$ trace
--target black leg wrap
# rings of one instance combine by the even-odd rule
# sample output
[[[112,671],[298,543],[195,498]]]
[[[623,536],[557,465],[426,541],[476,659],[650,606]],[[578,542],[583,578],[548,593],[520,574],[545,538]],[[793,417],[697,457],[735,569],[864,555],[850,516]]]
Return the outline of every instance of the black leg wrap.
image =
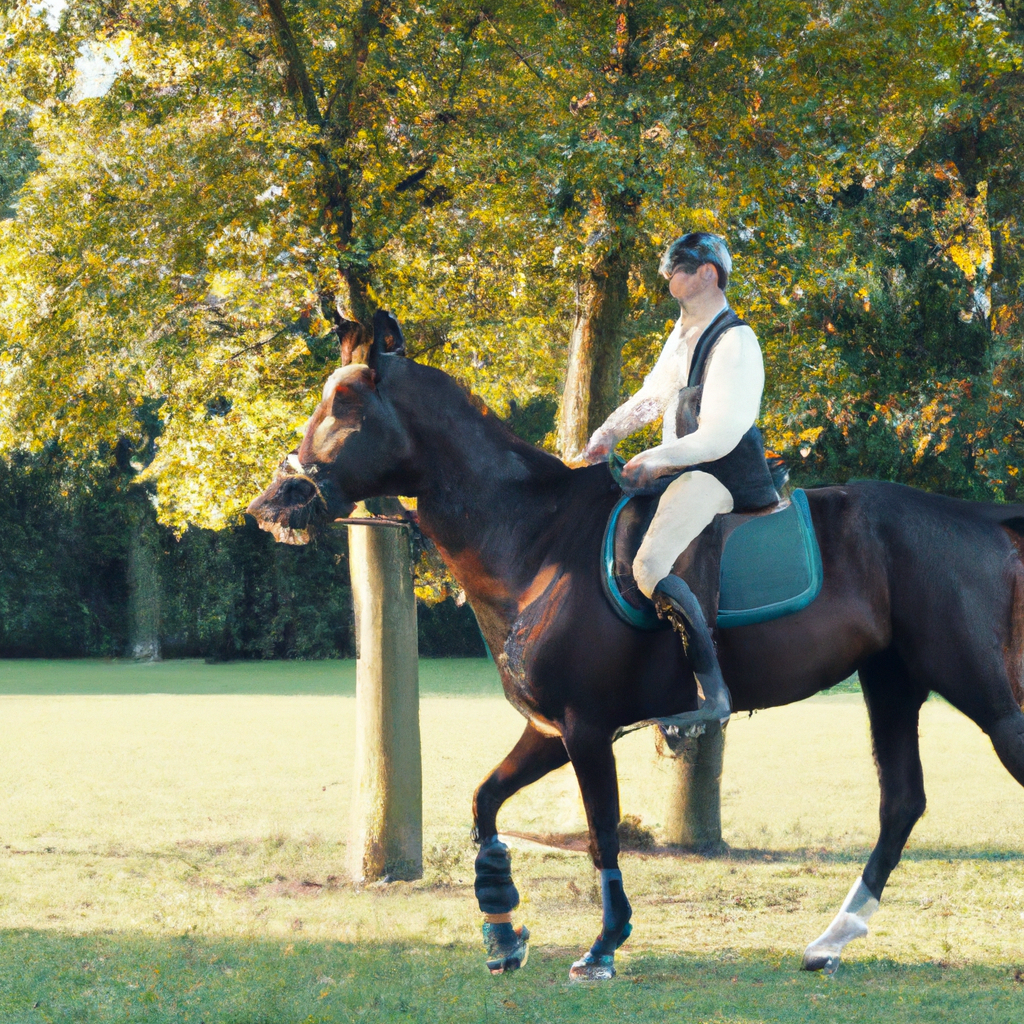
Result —
[[[519,904],[519,894],[512,880],[510,854],[507,846],[499,841],[496,835],[482,843],[475,862],[476,875],[474,887],[480,909],[484,914],[495,914],[508,913]]]
[[[602,932],[591,948],[590,954],[595,958],[614,953],[616,949],[624,943],[631,933],[632,929],[630,922],[632,911],[630,903],[625,895],[621,878],[602,878],[602,901],[603,905]]]

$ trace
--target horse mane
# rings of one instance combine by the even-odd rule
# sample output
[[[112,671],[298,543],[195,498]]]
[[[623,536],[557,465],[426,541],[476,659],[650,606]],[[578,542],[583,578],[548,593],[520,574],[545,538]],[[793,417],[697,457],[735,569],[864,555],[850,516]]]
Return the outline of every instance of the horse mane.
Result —
[[[605,464],[572,469],[557,457],[517,437],[500,417],[460,382],[439,369],[392,356],[381,356],[381,388],[409,420],[409,426],[432,439],[432,495],[421,494],[421,521],[446,522],[443,544],[450,552],[474,545],[487,565],[504,565],[509,577],[533,577],[544,557],[570,571],[585,572],[596,565],[597,550],[609,512],[621,493]]]
[[[436,391],[429,404],[432,409],[446,409],[473,422],[491,439],[500,446],[516,452],[533,471],[545,476],[568,474],[575,472],[556,456],[518,437],[501,417],[494,413],[484,400],[474,393],[467,385],[440,369],[403,357],[389,355],[381,357],[382,367],[387,366],[387,376],[401,365],[411,378],[413,393],[418,393],[423,385]]]

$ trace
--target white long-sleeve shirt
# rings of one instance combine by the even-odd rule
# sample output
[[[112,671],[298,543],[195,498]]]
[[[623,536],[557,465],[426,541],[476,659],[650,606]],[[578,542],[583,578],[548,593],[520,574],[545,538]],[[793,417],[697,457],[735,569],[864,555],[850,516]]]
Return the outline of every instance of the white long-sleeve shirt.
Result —
[[[598,432],[612,435],[616,442],[663,416],[663,443],[645,453],[645,462],[653,469],[673,470],[716,460],[728,454],[757,420],[764,383],[763,359],[756,335],[748,325],[732,327],[722,334],[707,360],[697,430],[681,438],[676,437],[676,416],[680,390],[686,387],[693,351],[700,336],[712,320],[696,325],[684,332],[681,317],[669,336],[657,361],[640,390],[610,415]]]

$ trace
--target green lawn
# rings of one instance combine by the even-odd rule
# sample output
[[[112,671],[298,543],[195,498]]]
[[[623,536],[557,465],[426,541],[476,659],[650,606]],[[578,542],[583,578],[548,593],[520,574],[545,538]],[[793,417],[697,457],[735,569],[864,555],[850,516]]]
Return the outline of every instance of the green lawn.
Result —
[[[1019,1021],[1024,1019],[1024,893],[1024,793],[1003,770],[978,729],[940,700],[927,703],[921,723],[929,807],[864,941],[853,944],[835,980],[797,973],[801,949],[825,926],[863,864],[877,828],[877,792],[862,701],[843,692],[730,723],[722,811],[729,853],[722,857],[626,854],[622,864],[636,929],[619,959],[620,979],[591,989],[567,984],[567,965],[596,935],[600,913],[593,869],[585,856],[514,840],[514,871],[524,900],[518,916],[534,933],[530,963],[515,977],[492,979],[483,971],[469,838],[471,791],[521,732],[522,721],[500,696],[493,666],[483,661],[422,662],[426,877],[420,882],[354,889],[343,874],[353,744],[351,663],[282,663],[210,666],[200,663],[0,662],[0,1020],[275,1022],[316,1020],[603,1021],[622,1015],[641,1021]],[[501,827],[531,833],[583,831],[583,813],[570,769],[563,769],[510,800]],[[645,730],[618,744],[623,809],[659,830],[672,776]]]
[[[236,662],[212,665],[198,660],[181,660],[142,664],[131,661],[63,660],[22,660],[0,660],[0,695],[34,695],[207,694],[276,695],[325,694],[351,696],[355,694],[355,664],[354,660]],[[495,672],[481,659],[423,659],[420,669],[420,690],[425,694],[468,695],[500,695],[501,687]]]

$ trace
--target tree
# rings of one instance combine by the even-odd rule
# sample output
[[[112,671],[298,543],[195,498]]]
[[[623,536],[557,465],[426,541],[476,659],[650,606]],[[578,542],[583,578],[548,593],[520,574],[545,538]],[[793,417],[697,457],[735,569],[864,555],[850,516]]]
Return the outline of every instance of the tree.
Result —
[[[723,231],[737,249],[734,302],[758,325],[774,385],[764,403],[771,440],[791,454],[813,445],[855,374],[825,324],[824,304],[871,279],[848,200],[865,179],[886,182],[961,91],[952,70],[987,29],[955,10],[928,16],[912,1],[887,12],[845,8],[826,14],[805,3],[683,8],[626,0],[596,8],[571,3],[424,8],[351,1],[311,5],[223,2],[169,7],[139,0],[107,14],[83,2],[68,5],[55,32],[24,3],[3,9],[8,66],[3,105],[23,155],[16,216],[0,232],[0,256],[8,285],[0,311],[3,351],[2,444],[34,448],[57,436],[69,455],[101,438],[141,440],[134,412],[139,402],[163,397],[166,425],[153,467],[161,516],[181,530],[188,520],[222,525],[244,505],[253,479],[288,448],[333,357],[344,321],[385,300],[408,323],[413,352],[461,375],[503,411],[562,394],[562,443],[568,454],[649,366],[674,312],[653,272],[659,252],[683,225]],[[105,96],[73,103],[76,61],[85,44],[119,53],[120,72]]]
[[[793,206],[810,195],[827,197],[837,180],[836,151],[849,163],[870,160],[881,148],[912,144],[919,134],[921,118],[946,86],[934,84],[950,61],[950,47],[944,43],[945,24],[910,3],[885,18],[886,49],[877,48],[879,21],[875,15],[845,8],[823,18],[816,6],[800,3],[744,5],[740,8],[670,7],[641,0],[618,0],[604,5],[534,4],[518,17],[505,42],[533,81],[532,131],[521,136],[522,167],[546,175],[549,221],[558,229],[564,280],[576,299],[558,427],[558,447],[571,462],[589,435],[620,400],[620,361],[623,345],[640,336],[650,349],[672,311],[659,303],[660,288],[654,270],[661,249],[685,227],[717,230],[742,243],[758,219],[793,235]],[[903,76],[908,66],[917,72],[910,86]],[[746,275],[742,263],[737,275],[741,289]],[[891,111],[879,124],[878,109]]]
[[[5,397],[0,436],[4,448],[35,447],[56,436],[69,456],[94,449],[97,440],[141,439],[133,411],[144,401],[164,398],[165,431],[149,475],[158,479],[161,516],[181,530],[188,521],[222,525],[244,508],[258,474],[290,447],[309,399],[335,353],[344,315],[364,316],[374,303],[374,260],[397,231],[444,193],[431,177],[459,91],[475,15],[367,2],[292,7],[228,2],[171,6],[143,1],[105,12],[85,3],[69,4],[54,32],[29,4],[7,6],[3,13],[8,66],[2,105],[30,123],[40,168],[20,188],[15,219],[4,223],[0,252],[8,287],[0,314]],[[123,66],[112,87],[102,98],[71,103],[76,56],[84,44],[118,46]]]

